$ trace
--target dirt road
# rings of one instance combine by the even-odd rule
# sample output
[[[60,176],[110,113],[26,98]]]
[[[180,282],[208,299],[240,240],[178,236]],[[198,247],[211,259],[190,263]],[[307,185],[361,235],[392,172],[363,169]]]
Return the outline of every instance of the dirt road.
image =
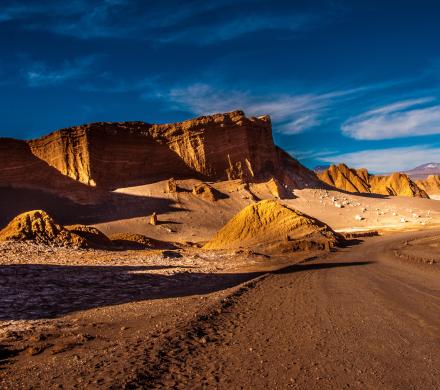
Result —
[[[440,389],[440,273],[426,266],[420,267],[398,260],[393,254],[393,248],[407,240],[427,233],[408,233],[369,239],[363,244],[342,250],[310,263],[294,266],[252,282],[195,322],[183,333],[174,334],[157,354],[146,359],[143,373],[115,386],[158,388],[282,389],[287,388],[310,389]]]

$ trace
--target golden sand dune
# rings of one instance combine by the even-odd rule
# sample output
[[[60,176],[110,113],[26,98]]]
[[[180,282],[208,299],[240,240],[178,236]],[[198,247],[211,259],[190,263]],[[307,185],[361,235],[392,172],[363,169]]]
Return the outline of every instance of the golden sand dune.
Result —
[[[275,247],[276,245],[289,247],[288,243],[297,240],[308,240],[323,243],[325,247],[333,246],[338,240],[338,236],[330,227],[319,221],[300,212],[285,206],[274,200],[264,200],[254,204],[249,205],[237,214],[217,233],[213,239],[204,246],[205,249],[232,249],[242,247]]]

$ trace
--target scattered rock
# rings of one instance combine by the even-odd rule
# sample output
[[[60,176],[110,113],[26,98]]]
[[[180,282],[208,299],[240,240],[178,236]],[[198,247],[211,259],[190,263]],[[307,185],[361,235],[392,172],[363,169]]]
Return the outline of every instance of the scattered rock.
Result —
[[[167,182],[166,184],[165,193],[168,193],[173,194],[179,192],[179,187],[178,187],[176,182],[174,178],[170,178]]]
[[[158,224],[158,220],[156,212],[153,212],[153,213],[150,217],[149,223],[154,226]]]
[[[219,196],[218,195],[218,191],[209,185],[205,183],[201,183],[203,184],[198,184],[193,187],[192,194],[196,196],[200,197],[205,200],[214,202],[218,200]]]

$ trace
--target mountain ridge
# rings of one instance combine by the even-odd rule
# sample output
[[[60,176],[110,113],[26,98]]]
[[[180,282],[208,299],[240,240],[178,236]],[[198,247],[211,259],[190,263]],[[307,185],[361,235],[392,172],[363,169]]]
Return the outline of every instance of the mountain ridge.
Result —
[[[400,195],[405,196],[427,198],[428,194],[422,189],[405,174],[397,172],[387,175],[371,175],[366,168],[356,169],[350,168],[343,163],[338,165],[332,165],[326,170],[318,174],[318,177],[324,182],[336,188],[353,193],[371,193],[375,194],[396,196]]]

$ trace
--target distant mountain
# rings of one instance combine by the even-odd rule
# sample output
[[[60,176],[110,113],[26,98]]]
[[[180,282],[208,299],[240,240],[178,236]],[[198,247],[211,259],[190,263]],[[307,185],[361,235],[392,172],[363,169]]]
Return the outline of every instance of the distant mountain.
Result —
[[[440,163],[428,163],[421,165],[409,170],[403,172],[405,173],[413,179],[417,179],[422,180],[426,179],[429,175],[440,175]]]
[[[315,166],[313,169],[314,172],[317,173],[321,173],[327,170],[330,166],[330,164],[326,164],[328,165],[323,165]]]

